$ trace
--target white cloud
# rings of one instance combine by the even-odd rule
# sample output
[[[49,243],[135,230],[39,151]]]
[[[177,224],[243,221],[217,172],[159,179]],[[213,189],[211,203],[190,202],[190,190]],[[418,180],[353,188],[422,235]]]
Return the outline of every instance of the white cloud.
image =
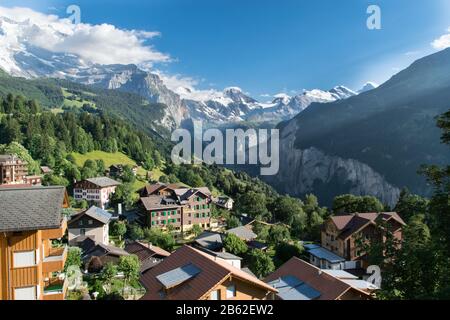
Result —
[[[199,85],[200,81],[191,77],[188,77],[177,74],[178,75],[169,75],[161,71],[153,71],[158,74],[166,86],[171,90],[178,94],[181,98],[186,99],[198,101],[202,101],[219,99],[223,99],[223,92],[218,91],[214,89],[203,90],[195,88]]]
[[[447,31],[448,33],[443,35],[437,39],[432,42],[432,45],[435,49],[442,50],[447,48],[450,47],[450,29],[449,27]]]
[[[8,8],[0,7],[0,17],[5,17],[17,22],[7,35],[0,38],[2,45],[11,46],[17,46],[24,38],[31,44],[53,52],[62,52],[75,54],[87,61],[102,64],[150,64],[170,61],[169,55],[160,52],[145,42],[161,34],[159,32],[138,30],[123,30],[109,24],[93,25],[84,23],[74,24],[68,19],[64,19],[54,15],[48,15],[40,13],[28,8]]]

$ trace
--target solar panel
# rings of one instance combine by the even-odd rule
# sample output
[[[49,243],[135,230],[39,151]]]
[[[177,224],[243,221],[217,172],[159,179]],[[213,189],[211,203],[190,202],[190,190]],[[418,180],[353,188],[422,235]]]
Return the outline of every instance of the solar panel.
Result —
[[[269,284],[279,291],[278,296],[283,300],[313,300],[321,296],[320,292],[314,289],[294,276],[285,276],[280,278],[269,283]]]
[[[163,286],[167,289],[174,287],[192,278],[202,271],[193,264],[188,264],[188,265],[175,269],[157,276],[156,278],[161,282]]]

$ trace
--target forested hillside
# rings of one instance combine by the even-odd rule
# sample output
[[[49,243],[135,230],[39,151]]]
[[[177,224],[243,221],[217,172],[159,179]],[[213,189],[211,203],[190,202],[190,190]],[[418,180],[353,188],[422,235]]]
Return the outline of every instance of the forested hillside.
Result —
[[[164,116],[164,110],[167,106],[156,103],[150,103],[145,99],[138,95],[120,91],[101,89],[91,86],[87,86],[73,83],[69,81],[53,79],[41,79],[29,80],[22,78],[12,77],[1,71],[0,74],[0,97],[5,97],[9,94],[20,95],[24,96],[31,100],[36,100],[45,109],[51,109],[55,112],[60,112],[70,109],[84,109],[90,111],[89,106],[95,106],[96,109],[120,118],[126,121],[155,138],[168,135],[168,130],[159,124]]]
[[[71,152],[85,153],[95,150],[100,150],[108,152],[115,152],[120,151],[128,155],[136,161],[145,163],[158,150],[165,152],[164,146],[154,140],[141,131],[137,131],[124,121],[101,111],[90,113],[85,111],[56,113],[43,109],[36,100],[27,100],[21,96],[16,96],[9,94],[0,102],[0,144],[8,144],[15,142],[22,144],[28,149],[32,157],[51,167]]]

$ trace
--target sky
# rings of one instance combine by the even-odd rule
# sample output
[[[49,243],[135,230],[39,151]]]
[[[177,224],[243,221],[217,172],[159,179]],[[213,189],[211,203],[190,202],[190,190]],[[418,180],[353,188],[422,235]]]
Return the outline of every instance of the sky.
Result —
[[[99,61],[114,62],[116,58],[114,46],[108,47],[114,39],[128,39],[131,48],[123,48],[118,62],[123,62],[124,58],[134,63],[142,63],[147,59],[151,68],[162,74],[171,86],[183,85],[203,90],[221,90],[226,87],[237,86],[261,101],[281,92],[289,94],[299,93],[304,89],[329,89],[337,85],[344,85],[355,90],[359,89],[368,81],[382,83],[417,59],[450,45],[450,0],[341,0],[213,0],[89,0],[51,1],[3,0],[0,5],[4,7],[26,7],[42,13],[56,15],[62,18],[67,18],[66,8],[70,5],[78,5],[81,10],[81,23],[91,26],[106,24],[114,26],[109,39],[96,40],[99,46],[105,41],[103,48],[111,48],[102,57],[96,52]],[[381,8],[381,30],[369,30],[366,25],[368,6],[374,4]],[[83,54],[90,49],[78,48]],[[98,27],[101,32],[107,29]]]

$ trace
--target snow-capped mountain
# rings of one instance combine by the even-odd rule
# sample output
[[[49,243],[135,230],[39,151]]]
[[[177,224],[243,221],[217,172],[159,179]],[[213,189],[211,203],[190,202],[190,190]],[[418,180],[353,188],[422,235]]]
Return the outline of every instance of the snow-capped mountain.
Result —
[[[316,90],[304,91],[301,95],[291,96],[284,94],[275,95],[273,101],[269,103],[262,103],[251,97],[238,87],[230,87],[221,91],[211,90],[204,94],[198,95],[194,88],[176,87],[171,87],[164,81],[164,77],[154,72],[146,71],[133,64],[124,65],[120,64],[107,65],[90,62],[76,54],[64,52],[56,52],[45,49],[45,45],[40,44],[39,38],[40,34],[50,35],[59,39],[67,36],[66,31],[51,24],[36,24],[29,19],[19,22],[0,16],[0,68],[14,76],[29,78],[49,77],[65,79],[87,85],[92,85],[107,89],[124,91],[139,94],[151,102],[165,104],[167,109],[161,124],[168,128],[173,128],[179,126],[183,120],[191,118],[212,123],[220,123],[246,121],[277,121],[290,119],[305,109],[313,102],[326,103],[348,98],[358,93],[340,85],[328,91]]]
[[[377,88],[379,86],[376,83],[372,82],[367,82],[363,87],[363,88],[358,91],[358,94],[360,94]]]

